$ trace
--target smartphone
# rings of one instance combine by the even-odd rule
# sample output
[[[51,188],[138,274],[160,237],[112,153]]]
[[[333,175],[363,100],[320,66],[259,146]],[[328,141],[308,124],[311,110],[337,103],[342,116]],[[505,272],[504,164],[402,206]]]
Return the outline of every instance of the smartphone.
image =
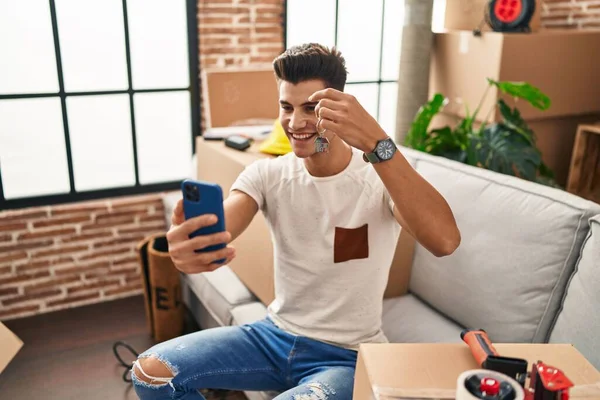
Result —
[[[218,222],[214,225],[198,229],[190,234],[190,238],[202,235],[212,234],[225,231],[225,218],[223,204],[223,195],[221,187],[217,184],[208,182],[187,179],[182,182],[181,187],[183,198],[183,208],[185,220],[205,214],[213,214],[217,216]],[[203,249],[197,249],[196,252],[209,252],[218,250],[226,247],[227,243],[223,243],[209,246]],[[226,260],[222,259],[213,262],[221,264]]]

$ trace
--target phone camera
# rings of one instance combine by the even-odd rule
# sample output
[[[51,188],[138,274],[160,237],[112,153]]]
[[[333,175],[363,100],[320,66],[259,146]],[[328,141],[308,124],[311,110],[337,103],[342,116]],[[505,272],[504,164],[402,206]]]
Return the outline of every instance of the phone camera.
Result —
[[[197,202],[200,200],[200,196],[198,187],[194,185],[190,184],[185,184],[184,187],[185,196],[188,201]]]

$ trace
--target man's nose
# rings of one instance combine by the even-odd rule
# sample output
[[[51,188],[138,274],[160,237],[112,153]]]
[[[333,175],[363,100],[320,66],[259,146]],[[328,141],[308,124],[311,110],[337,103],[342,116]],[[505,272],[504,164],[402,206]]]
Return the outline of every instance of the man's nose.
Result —
[[[290,121],[290,128],[293,130],[300,130],[306,127],[307,123],[306,119],[304,116],[294,113],[291,118]]]

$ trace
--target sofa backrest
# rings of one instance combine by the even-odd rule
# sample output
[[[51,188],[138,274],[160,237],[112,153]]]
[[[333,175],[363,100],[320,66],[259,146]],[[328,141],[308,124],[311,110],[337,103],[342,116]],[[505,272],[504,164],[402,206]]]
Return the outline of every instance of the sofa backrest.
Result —
[[[409,289],[415,295],[464,327],[485,329],[494,342],[544,342],[548,340],[549,332],[588,229],[587,221],[593,215],[600,213],[600,206],[558,189],[551,188],[510,176],[501,174],[408,149],[402,149],[403,153],[416,160],[416,170],[442,194],[453,210],[462,238],[460,247],[449,257],[437,258],[418,244],[415,249]]]
[[[550,343],[570,343],[589,360],[596,368],[600,370],[600,215],[589,220],[590,229],[582,247],[575,269],[567,287],[565,296],[550,336]]]

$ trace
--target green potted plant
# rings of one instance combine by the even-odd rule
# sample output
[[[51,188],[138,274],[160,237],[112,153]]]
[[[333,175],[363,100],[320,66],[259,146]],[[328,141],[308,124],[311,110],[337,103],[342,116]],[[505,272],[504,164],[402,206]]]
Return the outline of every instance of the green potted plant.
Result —
[[[509,107],[503,99],[498,99],[479,127],[475,127],[475,121],[485,97],[492,86],[496,86],[502,92],[518,99],[522,99],[540,110],[547,110],[551,103],[549,97],[532,85],[522,82],[500,82],[488,78],[488,86],[472,115],[466,107],[466,116],[459,121],[455,127],[447,126],[430,130],[429,126],[433,118],[448,101],[442,94],[435,94],[431,100],[420,108],[405,139],[405,146],[421,151],[455,160],[460,162],[552,186],[559,187],[554,180],[552,171],[543,163],[541,153],[537,147],[534,133],[522,118],[518,109]],[[501,121],[489,123],[488,118],[498,108],[502,117]]]

